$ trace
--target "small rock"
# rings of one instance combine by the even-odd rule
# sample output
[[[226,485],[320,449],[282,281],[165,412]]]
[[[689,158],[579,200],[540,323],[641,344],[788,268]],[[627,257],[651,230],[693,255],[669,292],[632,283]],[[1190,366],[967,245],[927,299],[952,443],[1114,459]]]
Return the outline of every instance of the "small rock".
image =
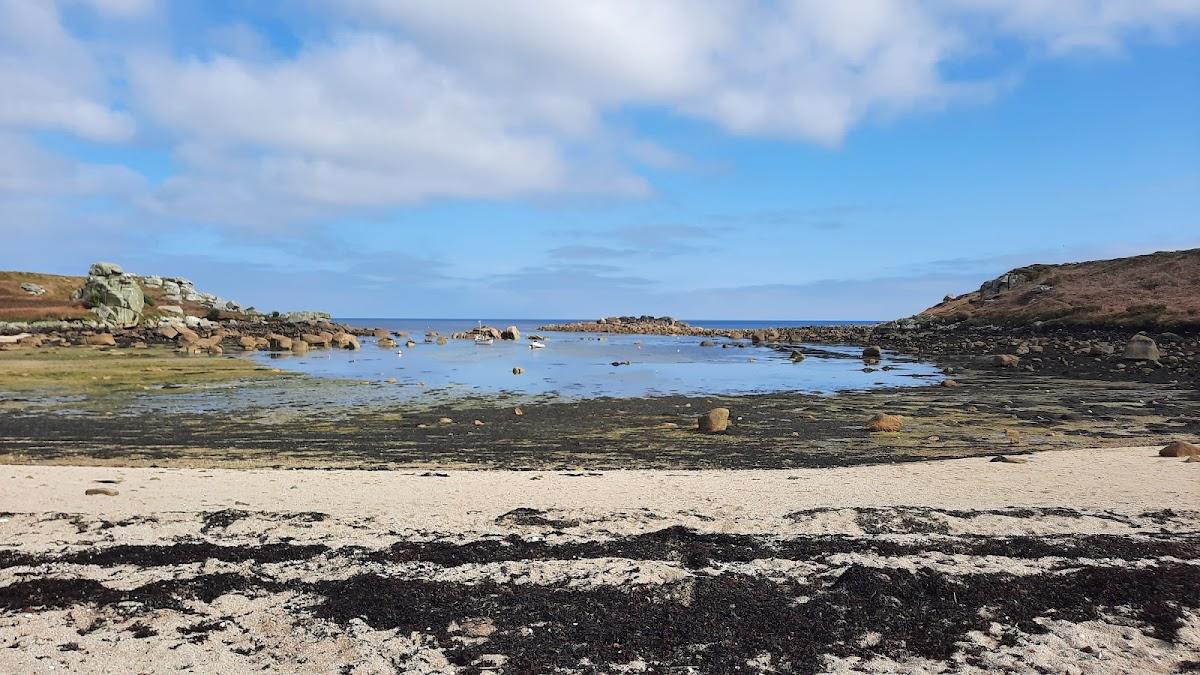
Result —
[[[438,424],[444,425],[453,424],[452,418],[446,417],[442,417],[438,419]]]
[[[515,375],[521,375],[525,372],[524,371],[522,367],[514,367],[511,372]]]
[[[497,629],[495,622],[489,618],[471,618],[463,621],[460,625],[464,634],[470,637],[483,638],[489,637],[495,633]]]
[[[98,488],[89,488],[85,490],[85,495],[90,496],[119,496],[119,491],[113,488],[102,487]]]
[[[1020,360],[1017,356],[1009,354],[996,354],[993,358],[993,363],[996,367],[1003,368],[1014,368],[1018,366]]]
[[[952,379],[946,379],[941,382],[941,386],[949,388],[958,387],[959,383]]]
[[[865,348],[862,353],[862,359],[880,359],[882,354],[881,347],[872,345]]]
[[[999,455],[992,458],[989,462],[996,463],[1012,463],[1019,464],[1028,463],[1027,459],[1019,457],[1012,457],[1003,455]]]
[[[85,344],[93,346],[117,346],[114,337],[111,333],[99,333],[87,336],[83,339]]]

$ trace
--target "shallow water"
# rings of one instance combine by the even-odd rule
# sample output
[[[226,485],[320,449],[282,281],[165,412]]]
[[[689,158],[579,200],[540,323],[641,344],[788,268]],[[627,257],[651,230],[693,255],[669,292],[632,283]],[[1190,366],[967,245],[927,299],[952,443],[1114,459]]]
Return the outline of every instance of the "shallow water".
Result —
[[[938,382],[942,376],[935,366],[886,352],[882,362],[867,369],[858,356],[861,347],[802,346],[808,357],[802,363],[792,363],[785,352],[715,338],[716,347],[700,347],[701,338],[689,336],[611,335],[544,333],[546,349],[531,350],[526,339],[477,346],[472,340],[451,340],[446,346],[423,342],[423,330],[412,335],[418,346],[380,349],[372,338],[364,338],[362,351],[318,350],[302,356],[255,353],[252,358],[275,367],[319,377],[381,382],[396,379],[393,396],[398,399],[435,392],[450,395],[482,395],[500,393],[523,395],[551,395],[566,398],[747,394],[792,391],[823,393],[888,386],[920,386]],[[524,375],[513,375],[513,367],[524,368]]]

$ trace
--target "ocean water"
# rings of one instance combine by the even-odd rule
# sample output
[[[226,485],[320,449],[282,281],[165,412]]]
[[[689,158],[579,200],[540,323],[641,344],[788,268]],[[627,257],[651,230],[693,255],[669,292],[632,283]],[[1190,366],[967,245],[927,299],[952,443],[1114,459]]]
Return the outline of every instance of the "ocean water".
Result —
[[[475,327],[476,321],[436,319],[338,319],[352,325],[408,332],[418,346],[381,349],[372,338],[364,338],[362,351],[314,350],[303,356],[257,353],[252,357],[276,367],[322,377],[382,382],[396,380],[388,395],[399,400],[409,397],[503,394],[570,398],[742,394],[790,391],[821,393],[889,386],[924,386],[941,381],[938,368],[903,355],[885,353],[881,362],[868,368],[859,358],[862,348],[851,346],[805,345],[806,360],[793,364],[784,352],[717,339],[718,347],[701,347],[699,337],[539,332],[537,326],[567,320],[484,320],[484,324],[502,328],[513,324],[522,331],[522,341],[497,341],[491,345],[476,345],[472,340],[453,340],[442,346],[422,342],[427,330],[446,335]],[[738,328],[815,325],[819,322],[696,321],[694,325]],[[530,349],[525,337],[534,332],[545,337],[546,349]],[[523,368],[524,375],[513,375],[513,367]]]

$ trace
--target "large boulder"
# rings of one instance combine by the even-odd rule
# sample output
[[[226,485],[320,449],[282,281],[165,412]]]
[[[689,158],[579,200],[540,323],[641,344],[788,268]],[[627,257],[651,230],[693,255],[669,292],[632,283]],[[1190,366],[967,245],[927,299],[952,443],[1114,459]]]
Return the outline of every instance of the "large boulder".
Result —
[[[122,267],[115,263],[101,261],[92,264],[89,269],[89,276],[119,276],[124,275],[124,271]]]
[[[333,336],[333,343],[336,347],[341,349],[358,350],[361,348],[356,337],[351,334],[342,332]]]
[[[1127,360],[1146,361],[1152,361],[1157,362],[1160,358],[1159,350],[1154,340],[1148,336],[1143,334],[1137,334],[1132,337],[1127,344],[1123,354],[1123,359]]]
[[[903,426],[903,419],[899,416],[887,414],[875,414],[866,423],[865,428],[870,432],[897,432],[901,430]]]
[[[510,326],[501,332],[501,338],[505,340],[520,340],[520,332],[516,326]]]
[[[715,408],[702,415],[698,419],[698,428],[700,432],[712,434],[721,433],[726,431],[729,424],[730,412],[728,408]]]
[[[882,352],[880,347],[872,345],[865,348],[862,353],[862,359],[873,359],[877,360],[881,358]]]
[[[329,333],[313,334],[306,334],[301,334],[301,339],[307,343],[312,347],[329,348],[331,344],[333,335]]]
[[[124,274],[120,266],[112,263],[99,262],[92,265],[85,285],[78,293],[79,299],[96,314],[98,320],[104,323],[120,327],[132,327],[140,324],[145,304],[145,299],[142,288],[136,277]]]
[[[270,351],[291,351],[293,341],[290,337],[275,333],[269,333],[266,337],[269,342]]]

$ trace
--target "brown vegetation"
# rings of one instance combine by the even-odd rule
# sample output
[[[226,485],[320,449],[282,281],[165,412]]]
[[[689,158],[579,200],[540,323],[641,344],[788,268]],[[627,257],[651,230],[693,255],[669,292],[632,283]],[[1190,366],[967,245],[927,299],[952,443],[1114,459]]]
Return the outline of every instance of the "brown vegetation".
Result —
[[[1055,265],[1033,265],[1012,270],[1010,274],[1022,275],[1026,281],[986,299],[977,291],[946,300],[920,314],[941,320],[979,324],[1018,325],[1038,321],[1071,325],[1200,326],[1200,248],[1107,260]]]
[[[0,321],[70,320],[84,318],[89,312],[82,302],[72,299],[72,294],[84,285],[85,277],[18,272],[0,272]],[[32,295],[21,289],[21,283],[35,283],[47,290],[44,295]]]

